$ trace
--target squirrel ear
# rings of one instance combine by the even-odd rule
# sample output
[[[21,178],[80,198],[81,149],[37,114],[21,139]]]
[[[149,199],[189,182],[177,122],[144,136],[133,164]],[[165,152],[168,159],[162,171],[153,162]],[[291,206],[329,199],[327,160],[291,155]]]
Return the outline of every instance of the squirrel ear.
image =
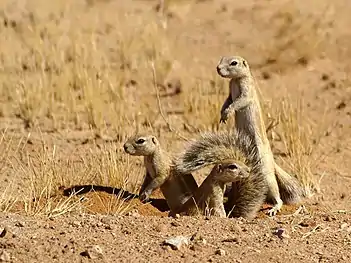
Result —
[[[247,67],[247,63],[244,59],[243,61],[243,65],[246,67]]]
[[[157,140],[156,137],[152,136],[152,142],[156,145],[157,144]]]
[[[218,164],[217,167],[218,172],[222,172],[222,165],[220,164]]]

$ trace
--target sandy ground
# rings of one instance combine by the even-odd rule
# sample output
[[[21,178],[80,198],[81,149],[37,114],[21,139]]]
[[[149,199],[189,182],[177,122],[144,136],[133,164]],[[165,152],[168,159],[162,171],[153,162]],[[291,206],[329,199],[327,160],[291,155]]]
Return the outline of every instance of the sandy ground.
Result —
[[[351,73],[350,1],[257,1],[166,1],[164,12],[160,11],[157,1],[54,1],[49,5],[44,0],[26,1],[17,0],[0,3],[0,43],[0,127],[3,134],[0,146],[1,197],[0,230],[0,261],[9,262],[292,262],[351,262],[351,162],[351,83],[348,77]],[[264,97],[275,105],[287,97],[293,106],[304,110],[297,123],[304,131],[315,146],[311,163],[313,174],[320,180],[320,192],[294,206],[284,206],[280,215],[270,218],[262,211],[255,220],[181,217],[171,219],[161,192],[155,191],[151,204],[141,204],[136,198],[122,203],[118,192],[122,188],[135,194],[143,172],[140,159],[127,157],[122,151],[123,142],[137,127],[156,133],[169,149],[179,149],[182,143],[168,128],[158,110],[152,74],[145,61],[150,57],[156,57],[161,102],[172,126],[189,138],[201,131],[218,129],[219,109],[226,95],[226,82],[216,78],[215,68],[220,56],[237,53],[248,60]],[[176,236],[184,236],[189,243],[177,250],[163,244],[166,239]],[[85,186],[85,190],[71,200],[63,196],[76,187]],[[280,140],[274,147],[277,159],[283,144]],[[88,192],[93,184],[95,192]]]

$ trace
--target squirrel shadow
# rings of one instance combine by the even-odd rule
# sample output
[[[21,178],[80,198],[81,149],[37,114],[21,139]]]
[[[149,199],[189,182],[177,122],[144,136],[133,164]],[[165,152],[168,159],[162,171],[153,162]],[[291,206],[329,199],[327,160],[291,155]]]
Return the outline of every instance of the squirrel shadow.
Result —
[[[109,194],[113,194],[127,201],[129,201],[140,197],[136,194],[134,194],[119,188],[105,186],[93,185],[76,185],[71,187],[70,187],[63,190],[63,195],[65,196],[69,196],[73,194],[79,195],[88,193],[92,191],[99,192],[104,192]],[[151,198],[150,197],[147,203],[148,203],[160,211],[163,212],[169,211],[170,209],[165,199]]]

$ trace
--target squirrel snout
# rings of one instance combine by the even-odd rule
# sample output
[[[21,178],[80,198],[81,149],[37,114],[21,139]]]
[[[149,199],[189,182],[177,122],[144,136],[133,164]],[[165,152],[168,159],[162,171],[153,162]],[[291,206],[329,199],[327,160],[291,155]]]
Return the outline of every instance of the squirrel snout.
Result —
[[[226,67],[220,64],[218,64],[216,68],[217,69],[217,73],[222,76],[225,74],[225,69],[224,71],[225,68]]]

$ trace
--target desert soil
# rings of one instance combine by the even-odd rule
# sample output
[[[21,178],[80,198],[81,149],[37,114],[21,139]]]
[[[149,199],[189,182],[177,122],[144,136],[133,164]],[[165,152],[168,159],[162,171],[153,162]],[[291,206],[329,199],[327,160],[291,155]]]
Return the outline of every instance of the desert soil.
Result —
[[[291,262],[351,262],[351,135],[351,32],[350,1],[303,0],[193,1],[164,1],[163,9],[159,1],[109,0],[50,1],[2,0],[0,5],[0,127],[2,134],[0,145],[0,262]],[[159,190],[154,193],[151,203],[143,204],[135,198],[123,199],[137,192],[143,173],[141,158],[126,156],[121,149],[125,139],[137,130],[155,133],[167,148],[177,152],[183,146],[181,137],[192,138],[202,131],[224,129],[219,123],[219,110],[227,94],[227,82],[216,75],[215,67],[221,55],[240,54],[249,61],[268,110],[274,118],[280,114],[277,104],[287,100],[299,113],[295,125],[297,131],[285,130],[285,134],[305,136],[296,150],[301,151],[309,141],[312,148],[304,156],[303,168],[310,168],[319,188],[312,196],[293,206],[285,206],[277,216],[268,217],[263,209],[255,219],[200,217],[168,218],[168,208]],[[301,152],[290,152],[283,140],[271,138],[277,159],[290,171],[289,162]],[[165,244],[165,239],[183,236],[188,242],[177,250]],[[284,117],[276,126],[276,137],[284,133]],[[200,172],[195,177],[200,182],[204,177]],[[80,193],[69,197],[74,190]]]

